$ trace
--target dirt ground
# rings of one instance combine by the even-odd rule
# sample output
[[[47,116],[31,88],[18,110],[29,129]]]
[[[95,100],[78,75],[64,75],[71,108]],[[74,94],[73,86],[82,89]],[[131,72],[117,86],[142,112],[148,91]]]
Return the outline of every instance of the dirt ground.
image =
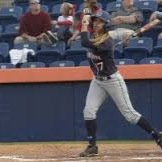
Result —
[[[81,158],[78,156],[81,151],[83,151],[86,146],[85,142],[70,143],[70,142],[65,143],[61,142],[62,143],[18,143],[4,144],[0,144],[0,162],[162,162],[162,150],[153,142],[109,142],[111,143],[103,142],[99,142],[98,146],[99,148],[99,155],[95,157],[83,158]]]

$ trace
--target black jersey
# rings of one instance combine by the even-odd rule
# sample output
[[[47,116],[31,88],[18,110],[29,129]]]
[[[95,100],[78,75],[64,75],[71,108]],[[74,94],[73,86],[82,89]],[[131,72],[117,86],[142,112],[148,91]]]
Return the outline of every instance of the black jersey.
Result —
[[[89,40],[88,36],[88,32],[82,32],[81,34],[81,38],[82,46],[89,48],[89,51],[87,55],[90,65],[91,68],[94,74],[94,75],[98,76],[109,76],[117,71],[117,68],[114,61],[114,51],[113,42],[111,38],[106,39],[105,41],[98,46],[96,46]]]

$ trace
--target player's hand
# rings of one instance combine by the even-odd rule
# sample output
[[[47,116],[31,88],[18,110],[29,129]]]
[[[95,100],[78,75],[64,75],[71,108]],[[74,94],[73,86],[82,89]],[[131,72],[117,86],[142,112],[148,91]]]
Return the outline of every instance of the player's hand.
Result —
[[[91,16],[89,15],[84,15],[82,20],[82,24],[85,25],[89,25],[90,24]]]

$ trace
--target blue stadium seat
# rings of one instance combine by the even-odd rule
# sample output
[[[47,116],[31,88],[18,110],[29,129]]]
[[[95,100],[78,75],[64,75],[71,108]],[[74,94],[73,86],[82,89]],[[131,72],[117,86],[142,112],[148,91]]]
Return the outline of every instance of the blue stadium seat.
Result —
[[[106,11],[110,13],[115,12],[120,8],[122,4],[120,3],[122,2],[116,1],[111,1],[113,2],[108,2],[106,7]]]
[[[24,49],[22,48],[33,49],[36,53],[38,46],[36,42],[35,42],[30,42],[26,43],[22,43],[16,44],[14,45],[14,49]]]
[[[80,66],[89,66],[89,61],[88,60],[84,60],[80,62],[79,65]]]
[[[46,52],[50,51],[48,52],[52,51],[56,51],[62,55],[64,55],[66,46],[64,41],[58,41],[56,44],[52,45],[42,45],[41,48],[42,51],[48,51]]]
[[[153,12],[157,10],[158,6],[158,3],[156,1],[152,0],[135,0],[135,6],[137,7],[143,11],[149,11]]]
[[[0,14],[8,15],[12,15],[17,17],[18,19],[19,20],[23,13],[23,11],[22,7],[18,6],[13,6],[15,7],[2,7],[0,11]]]
[[[17,5],[20,3],[29,3],[29,0],[14,0],[14,4]]]
[[[62,61],[57,61],[53,62],[48,66],[50,67],[74,67],[75,65],[76,64],[72,61],[64,60],[60,60]]]
[[[149,58],[145,58],[139,61],[141,62],[138,63],[143,64],[162,64],[162,58],[155,57],[151,57]]]
[[[45,63],[41,62],[28,62],[24,63],[19,67],[24,68],[41,68],[45,67]]]
[[[61,15],[60,10],[61,4],[55,4],[54,6],[53,4],[52,10],[50,14],[53,19],[57,19],[59,15],[60,16]]]
[[[66,60],[69,60],[74,61],[76,66],[78,66],[80,62],[87,59],[87,49],[83,47],[82,48],[81,41],[79,40],[75,40],[77,41],[73,41],[71,44],[70,49],[67,49],[65,53]]]
[[[43,62],[47,65],[45,66],[49,66],[49,64],[55,61],[57,61],[61,60],[61,54],[56,51],[49,51],[51,52],[44,51],[40,50],[42,51],[38,51],[36,54],[36,60],[39,62]]]
[[[1,44],[0,42],[0,62],[4,62],[8,59],[9,53],[9,44],[7,43],[2,42]]]
[[[115,64],[118,65],[128,65],[135,64],[135,60],[131,59],[126,59],[122,58],[124,59],[115,59]]]
[[[4,69],[15,68],[15,65],[14,65],[10,63],[0,63],[0,69]]]
[[[24,12],[25,12],[29,5],[29,0],[14,0],[14,4],[15,6],[19,6],[22,7],[23,11]]]
[[[48,13],[49,12],[49,8],[48,5],[41,5],[41,10]]]
[[[154,46],[153,51],[153,56],[156,57],[162,57],[162,38],[157,40],[157,44],[158,45]]]
[[[61,4],[62,2],[62,0],[42,0],[42,4],[45,5],[47,5],[49,9],[49,12],[51,12],[53,7],[54,6],[58,4]]]
[[[158,5],[156,1],[152,0],[151,2],[151,0],[147,0],[143,1],[138,0],[136,1],[135,2],[135,6],[141,10],[142,10],[144,17],[144,24],[148,22],[149,19],[151,14],[152,14],[152,12],[156,11],[158,9]]]
[[[0,25],[0,34],[1,34],[3,30],[2,25]]]
[[[22,16],[23,10],[21,7],[17,6],[13,7],[2,7],[0,10],[0,21],[3,26],[3,30],[5,26],[9,24],[19,23],[17,22],[19,21],[21,14]]]
[[[82,2],[79,6],[79,11],[82,11],[84,6],[83,7],[83,3]],[[103,8],[101,3],[98,3],[98,6],[101,8]]]
[[[149,57],[151,54],[153,45],[153,41],[152,38],[144,37],[140,37],[142,38],[136,38],[130,39],[130,40],[127,47],[124,50],[124,58],[134,59],[135,61],[135,63],[139,63],[139,61],[143,58]]]
[[[13,46],[13,42],[15,38],[18,34],[19,28],[19,24],[10,24],[6,26],[3,33],[0,35],[0,40],[4,42],[8,42],[10,46],[11,49]]]
[[[36,57],[37,61],[46,63],[46,66],[49,66],[49,64],[55,61],[57,61],[61,60],[63,53],[64,55],[65,49],[65,43],[61,41],[59,42],[57,42],[55,46],[51,46],[43,45],[41,49],[41,50],[36,53]]]
[[[10,24],[6,26],[5,29],[5,33],[9,33],[12,34],[12,33],[16,35],[18,34],[20,26],[19,24]]]
[[[114,58],[117,59],[123,58],[123,50],[124,46],[123,48],[123,43],[118,43],[115,45]]]

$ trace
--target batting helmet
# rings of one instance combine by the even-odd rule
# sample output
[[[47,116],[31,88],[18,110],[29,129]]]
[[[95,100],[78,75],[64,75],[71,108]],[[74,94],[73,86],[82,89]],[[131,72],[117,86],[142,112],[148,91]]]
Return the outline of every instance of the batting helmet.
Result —
[[[92,22],[93,22],[95,18],[101,19],[104,23],[105,21],[105,26],[104,27],[105,31],[109,31],[111,26],[112,26],[110,16],[106,11],[102,11],[99,13],[91,16]]]

